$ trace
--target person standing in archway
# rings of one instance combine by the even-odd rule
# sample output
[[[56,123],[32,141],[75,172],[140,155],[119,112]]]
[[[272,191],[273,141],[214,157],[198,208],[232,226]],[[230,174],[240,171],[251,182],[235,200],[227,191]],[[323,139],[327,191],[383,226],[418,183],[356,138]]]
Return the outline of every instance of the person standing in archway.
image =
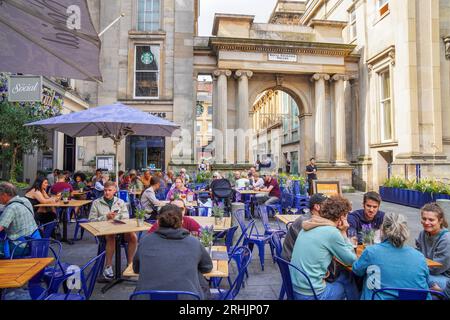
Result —
[[[312,195],[313,193],[313,181],[316,180],[317,180],[317,168],[315,162],[315,158],[311,158],[310,160],[310,164],[306,167],[306,171],[309,187],[309,194]]]

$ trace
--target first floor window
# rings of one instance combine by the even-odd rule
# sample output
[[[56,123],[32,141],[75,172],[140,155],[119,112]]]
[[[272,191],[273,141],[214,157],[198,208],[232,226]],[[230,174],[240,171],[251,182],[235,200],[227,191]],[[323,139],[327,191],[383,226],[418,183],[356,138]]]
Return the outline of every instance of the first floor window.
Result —
[[[147,45],[137,45],[135,49],[135,89],[134,95],[138,98],[158,98],[159,94],[159,46]]]
[[[380,112],[381,120],[380,118],[381,128],[381,142],[390,141],[393,139],[393,113],[391,91],[391,76],[389,70],[385,70],[379,74],[380,84]]]

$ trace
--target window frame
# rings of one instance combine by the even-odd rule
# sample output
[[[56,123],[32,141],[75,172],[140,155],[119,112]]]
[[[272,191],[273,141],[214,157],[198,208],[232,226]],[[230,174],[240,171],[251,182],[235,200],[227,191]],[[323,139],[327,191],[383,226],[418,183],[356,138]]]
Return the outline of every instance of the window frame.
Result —
[[[357,37],[356,12],[355,8],[353,8],[349,13],[349,38],[350,42],[354,41]],[[354,14],[354,18],[353,16]]]
[[[144,0],[144,19],[143,23],[144,27],[144,31],[139,28],[140,21],[139,18],[140,14],[139,5],[140,0],[136,0],[137,5],[136,6],[137,17],[136,22],[136,30],[140,32],[148,32],[150,33],[159,31],[161,28],[162,23],[161,22],[161,17],[162,7],[163,1],[159,0]],[[151,1],[153,7],[154,2],[157,1],[159,2],[159,11],[157,15],[158,17],[156,21],[157,21],[158,25],[157,29],[153,30],[146,30],[146,24],[148,23],[146,19],[148,13],[152,13],[154,11],[150,10],[147,10],[147,1]],[[150,24],[154,23],[153,21],[149,21]]]
[[[389,5],[390,1],[388,0],[376,0],[377,2],[377,12],[380,17],[382,17],[388,14],[390,10]]]
[[[377,71],[378,81],[378,104],[380,127],[380,141],[383,143],[392,142],[395,138],[394,113],[393,98],[393,92],[392,71],[389,67]],[[391,136],[387,138],[385,135],[385,106],[388,101],[390,105],[390,128]],[[389,76],[389,97],[385,97],[384,86],[384,82],[387,73]]]
[[[142,100],[159,100],[160,98],[161,88],[160,89],[161,83],[160,84],[161,78],[161,45],[152,43],[150,44],[135,43],[134,46],[134,50],[133,73],[133,99]],[[159,47],[159,58],[157,62],[158,69],[157,71],[149,70],[138,71],[136,70],[137,48],[139,46]],[[157,75],[157,82],[158,86],[157,89],[158,93],[157,96],[136,96],[136,87],[137,83],[136,74],[137,72],[152,73],[156,73]]]

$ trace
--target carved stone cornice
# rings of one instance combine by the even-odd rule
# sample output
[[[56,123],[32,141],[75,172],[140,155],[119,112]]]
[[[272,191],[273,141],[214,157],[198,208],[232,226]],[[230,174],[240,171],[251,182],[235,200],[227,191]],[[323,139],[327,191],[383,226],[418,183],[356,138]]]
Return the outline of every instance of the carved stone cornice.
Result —
[[[213,74],[216,77],[220,77],[218,76],[225,75],[226,77],[230,77],[232,74],[233,73],[229,70],[226,70],[218,69],[214,71]]]
[[[387,59],[389,59],[391,64],[395,66],[395,46],[390,46],[390,47],[377,54],[366,61],[367,66],[370,71],[372,71],[375,66],[381,62],[381,63]]]
[[[249,80],[253,75],[253,72],[248,70],[237,70],[234,75],[236,79],[240,79],[242,76],[246,76]]]
[[[216,38],[210,38],[210,46],[214,52],[223,51],[261,52],[270,53],[301,54],[333,56],[340,56],[345,57],[350,55],[356,47],[355,45],[322,43],[305,41],[286,41],[263,39],[221,38],[214,37]]]
[[[317,73],[312,76],[310,80],[313,82],[322,79],[326,81],[330,80],[330,76],[329,74],[325,74]]]

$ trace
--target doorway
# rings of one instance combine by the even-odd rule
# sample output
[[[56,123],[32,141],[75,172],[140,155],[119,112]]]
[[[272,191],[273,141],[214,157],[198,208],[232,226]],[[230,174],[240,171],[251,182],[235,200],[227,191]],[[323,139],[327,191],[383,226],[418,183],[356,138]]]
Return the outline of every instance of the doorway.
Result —
[[[64,135],[64,152],[63,159],[64,157],[63,166],[63,170],[66,171],[74,172],[75,170],[75,164],[76,142],[76,138],[68,136],[69,135]]]

